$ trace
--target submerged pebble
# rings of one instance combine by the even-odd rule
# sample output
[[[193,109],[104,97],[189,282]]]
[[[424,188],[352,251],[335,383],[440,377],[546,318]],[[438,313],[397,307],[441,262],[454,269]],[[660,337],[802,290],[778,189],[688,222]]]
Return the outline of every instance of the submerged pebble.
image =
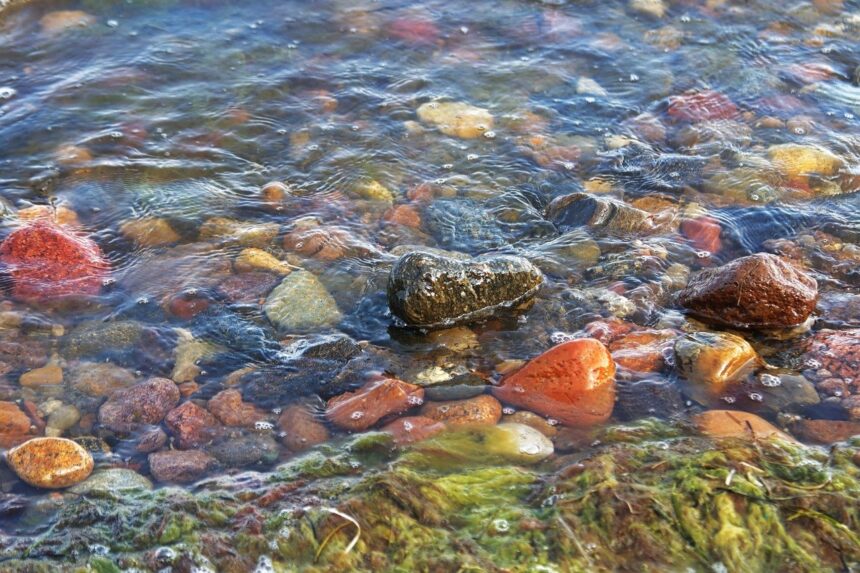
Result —
[[[92,455],[80,445],[70,440],[56,437],[33,438],[13,448],[6,453],[6,461],[15,473],[25,482],[35,487],[50,489],[57,489],[69,487],[86,479],[93,470],[94,462]]]

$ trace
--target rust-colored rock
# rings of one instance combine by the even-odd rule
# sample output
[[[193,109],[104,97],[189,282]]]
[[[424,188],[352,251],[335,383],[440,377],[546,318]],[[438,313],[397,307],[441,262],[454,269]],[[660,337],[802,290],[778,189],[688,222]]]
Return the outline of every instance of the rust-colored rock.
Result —
[[[498,400],[491,396],[484,394],[469,399],[437,402],[428,402],[421,408],[421,415],[434,420],[444,422],[451,427],[475,425],[495,425],[500,420],[502,413],[502,407]]]
[[[7,463],[22,480],[35,487],[51,489],[65,488],[81,482],[91,474],[94,466],[94,461],[90,453],[77,443],[64,438],[51,437],[47,438],[34,438],[10,450],[6,456]]]
[[[129,432],[142,425],[152,425],[160,423],[163,418],[180,401],[180,392],[176,385],[173,381],[163,378],[153,378],[117,392],[99,408],[99,422],[113,431],[122,432]]]
[[[218,393],[210,399],[207,406],[210,412],[223,424],[228,426],[245,427],[251,427],[260,421],[264,421],[267,417],[266,413],[253,405],[243,401],[241,393],[237,390],[233,389],[229,389]]]
[[[679,295],[679,302],[693,315],[712,324],[740,328],[783,328],[795,326],[804,322],[815,309],[818,293],[816,281],[787,260],[775,255],[761,253],[740,258],[720,267],[700,271],[691,277],[687,286]]]
[[[818,332],[808,341],[808,351],[805,356],[808,364],[816,369],[823,369],[827,371],[834,377],[845,379],[850,378],[856,382],[860,382],[860,329],[852,329],[840,331],[826,329]]]
[[[696,249],[713,254],[718,252],[721,248],[721,227],[718,220],[707,216],[703,216],[692,219],[687,219],[681,222],[680,229],[682,235],[687,238]]]
[[[217,465],[217,461],[211,456],[200,450],[164,450],[149,454],[148,459],[152,475],[157,481],[175,483],[190,483],[201,477],[208,471]]]
[[[408,444],[427,439],[443,431],[446,427],[445,423],[425,416],[408,416],[396,420],[384,426],[381,430],[392,434],[396,443],[400,445]]]
[[[329,440],[329,432],[325,425],[319,421],[311,407],[305,404],[293,404],[284,409],[278,420],[278,426],[283,434],[282,442],[293,452],[299,452]]]
[[[181,449],[192,449],[210,442],[219,434],[220,428],[217,419],[205,409],[192,402],[188,401],[170,411],[165,418],[165,423],[170,431],[177,441],[177,446]]]
[[[608,346],[613,358],[618,365],[633,371],[646,372],[657,372],[665,366],[665,356],[672,348],[676,333],[671,330],[644,330],[626,334],[612,341]]]
[[[854,436],[860,435],[860,421],[834,420],[811,420],[803,419],[791,426],[791,431],[804,441],[822,444],[830,444],[836,442],[848,440]]]
[[[615,402],[615,364],[607,348],[596,339],[579,339],[563,343],[545,352],[508,377],[493,391],[495,396],[502,401],[552,418],[566,425],[584,427],[605,422],[610,416]]]
[[[12,293],[18,299],[29,302],[35,302],[73,296],[98,295],[109,272],[109,265],[97,244],[90,239],[65,228],[46,221],[38,221],[12,232],[0,245],[0,260],[11,274],[13,285]]]
[[[423,402],[424,390],[419,386],[411,384],[395,379],[388,378],[370,382],[355,392],[350,392],[334,397],[328,401],[325,415],[327,419],[339,427],[354,431],[362,431],[371,427],[384,416],[401,413]]]
[[[13,402],[4,402],[0,401],[0,448],[9,448],[19,444],[25,441],[32,436],[31,429],[32,423],[29,417]]]
[[[792,437],[784,433],[762,418],[748,412],[732,410],[709,410],[694,417],[693,421],[697,428],[704,434],[712,438],[729,438],[762,439],[778,438],[787,441],[795,441]]]

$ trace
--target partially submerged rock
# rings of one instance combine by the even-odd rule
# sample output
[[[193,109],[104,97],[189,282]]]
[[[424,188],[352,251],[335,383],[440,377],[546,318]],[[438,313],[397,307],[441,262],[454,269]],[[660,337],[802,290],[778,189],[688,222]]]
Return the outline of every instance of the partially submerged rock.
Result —
[[[693,315],[713,324],[738,328],[783,328],[795,326],[804,322],[814,310],[818,296],[817,281],[785,259],[774,255],[761,253],[740,258],[720,267],[702,270],[691,277],[686,288],[679,295],[679,303]]]
[[[504,309],[510,309],[529,302],[543,283],[543,273],[528,261],[520,257],[505,255],[478,258],[465,261],[423,252],[412,252],[401,257],[395,264],[390,273],[387,290],[389,306],[394,314],[409,326],[424,328],[438,328],[473,322],[492,317]]]
[[[566,425],[581,427],[592,426],[607,421],[612,412],[615,400],[615,364],[608,350],[601,342],[590,338],[569,341],[554,347],[528,362],[525,366],[503,379],[499,386],[493,389],[493,393],[499,400],[552,418]]]
[[[68,439],[53,437],[34,438],[8,451],[6,455],[6,462],[22,480],[35,487],[50,489],[57,489],[72,486],[86,479],[93,470],[94,462],[91,454],[80,445]]]

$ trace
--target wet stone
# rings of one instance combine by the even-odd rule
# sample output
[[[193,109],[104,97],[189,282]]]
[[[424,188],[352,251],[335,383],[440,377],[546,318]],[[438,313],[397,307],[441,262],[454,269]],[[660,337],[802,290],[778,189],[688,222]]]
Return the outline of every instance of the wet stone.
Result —
[[[658,222],[652,214],[613,199],[595,196],[584,193],[575,193],[554,199],[546,209],[546,217],[563,231],[583,226],[612,233],[648,233],[659,229]]]
[[[311,406],[307,404],[293,404],[284,409],[278,419],[277,425],[283,435],[282,441],[292,452],[299,452],[325,442],[329,439],[329,433],[327,428],[320,420]]]
[[[420,411],[420,415],[437,421],[443,422],[450,427],[477,425],[494,425],[500,421],[502,414],[502,407],[498,400],[488,395],[481,395],[470,399],[439,402],[425,402]]]
[[[141,425],[147,425],[158,424],[173,407],[179,402],[180,396],[179,390],[173,381],[162,378],[152,378],[111,395],[110,399],[102,405],[99,411],[99,422],[111,430],[118,432],[131,432]]]
[[[492,317],[504,309],[510,309],[528,302],[534,297],[543,281],[542,272],[524,258],[505,255],[479,258],[463,261],[422,252],[414,252],[401,257],[391,270],[387,288],[389,305],[393,313],[409,326],[424,328],[438,328],[468,323]]]
[[[272,435],[250,434],[241,434],[237,436],[228,437],[206,448],[208,452],[224,466],[229,467],[243,467],[259,463],[266,465],[274,463],[279,457],[279,448]]]
[[[763,364],[753,348],[745,339],[729,333],[701,332],[684,334],[676,340],[674,347],[675,366],[678,372],[687,382],[685,389],[692,397],[703,404],[722,399],[731,388]]]
[[[594,339],[577,339],[559,344],[530,361],[522,368],[507,377],[493,390],[493,394],[503,402],[553,418],[566,425],[578,427],[587,427],[605,422],[611,414],[615,401],[615,364],[607,348],[600,342]]]
[[[418,386],[395,379],[388,378],[368,383],[358,390],[337,396],[329,400],[326,406],[325,416],[330,422],[343,429],[354,431],[363,431],[373,426],[381,419],[390,414],[399,414],[423,403],[423,389]]]
[[[649,417],[672,418],[685,411],[684,399],[679,388],[669,381],[656,379],[646,379],[637,381],[626,381],[617,383],[617,400],[614,413],[620,420],[635,420]]]
[[[305,271],[296,271],[284,278],[278,286],[268,295],[264,307],[264,311],[267,317],[275,326],[284,331],[298,332],[330,327],[341,321],[342,315],[335,300],[313,273]]]
[[[740,328],[783,328],[795,326],[804,322],[814,310],[818,294],[816,281],[784,258],[773,255],[761,253],[740,258],[720,267],[700,271],[691,277],[686,288],[679,293],[679,303],[693,315],[712,324]]]
[[[78,391],[93,397],[109,397],[115,392],[133,385],[136,381],[136,375],[129,370],[111,363],[97,362],[81,362],[71,367],[67,378],[69,385]]]
[[[425,416],[406,416],[398,419],[382,427],[381,431],[391,433],[394,437],[395,442],[399,445],[404,445],[413,443],[433,437],[446,429],[445,423]]]
[[[91,476],[84,481],[70,488],[68,492],[77,495],[86,495],[94,493],[118,495],[128,492],[151,490],[153,486],[150,480],[133,470],[122,468],[108,468],[95,471]]]
[[[181,484],[193,482],[202,477],[217,465],[217,460],[203,451],[197,450],[164,450],[150,454],[148,458],[150,470],[154,479],[160,482],[180,483]]]
[[[65,488],[76,484],[87,478],[93,470],[94,462],[90,453],[73,441],[61,438],[52,437],[48,438],[34,438],[8,451],[5,458],[9,465],[22,480],[35,487],[50,489]]]

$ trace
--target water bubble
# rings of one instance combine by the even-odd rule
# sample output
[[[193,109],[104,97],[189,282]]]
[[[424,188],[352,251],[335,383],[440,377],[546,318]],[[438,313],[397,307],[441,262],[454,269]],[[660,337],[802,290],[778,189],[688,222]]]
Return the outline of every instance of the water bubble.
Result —
[[[696,257],[701,259],[708,258],[710,255],[709,251],[701,250],[695,253]]]
[[[103,545],[99,544],[91,544],[88,548],[91,553],[95,555],[105,556],[109,554],[109,548]]]
[[[574,339],[574,335],[567,333],[558,331],[550,334],[550,340],[552,343],[557,345]]]
[[[760,376],[760,380],[763,386],[770,387],[779,387],[782,383],[781,379],[777,376],[770,374],[765,373]]]
[[[123,133],[119,131],[112,131],[114,132],[110,132],[109,136],[113,139],[120,139],[123,137]]]
[[[452,170],[454,167],[455,166],[451,163],[447,163],[442,165],[442,168],[446,170]]]
[[[806,134],[806,130],[802,127],[795,127],[793,130],[793,132],[797,135],[802,135]]]
[[[516,410],[514,408],[510,407],[504,407],[502,411],[504,415],[510,415],[514,414]]]
[[[407,421],[403,423],[403,427],[404,431],[409,432],[411,432],[414,428],[414,424],[413,426],[412,422]]]
[[[494,139],[496,136],[496,132],[492,130],[488,130],[484,132],[483,137],[489,139]]]
[[[629,77],[629,79],[631,82],[635,82],[639,81],[640,77],[636,74],[631,73]]]
[[[411,395],[407,397],[407,403],[413,406],[415,406],[422,405],[424,402],[423,398],[419,396],[415,395]]]
[[[733,404],[736,402],[736,398],[732,396],[726,396],[722,397],[722,400],[728,404]]]
[[[280,415],[282,412],[282,408],[280,407],[276,407],[271,410],[274,415]]]
[[[117,20],[111,19],[106,22],[106,25],[111,28],[116,28],[119,26],[119,22]]]
[[[444,414],[448,412],[450,408],[451,407],[447,405],[443,405],[439,407],[439,411]]]
[[[272,423],[264,421],[257,421],[254,425],[255,430],[260,431],[267,431],[271,430],[275,427]]]
[[[461,26],[459,29],[462,34],[468,34],[469,30],[470,29],[466,26]]]
[[[519,385],[515,385],[512,390],[516,393],[521,393],[519,394],[525,393],[525,388]]]
[[[510,530],[510,525],[508,521],[504,519],[496,519],[491,523],[496,531],[502,533],[506,532]]]
[[[354,411],[349,417],[353,420],[359,420],[364,416],[364,412],[362,411]]]
[[[749,393],[749,398],[754,401],[757,402],[763,402],[763,397],[760,393],[752,392],[753,393]]]
[[[474,161],[478,159],[480,157],[476,154],[468,154],[466,159],[470,161]]]
[[[0,87],[0,100],[6,100],[10,99],[16,95],[16,90],[10,87]]]
[[[821,367],[822,365],[820,361],[813,359],[809,358],[811,359],[807,359],[804,363],[808,368],[816,369]]]
[[[172,548],[168,547],[161,547],[156,550],[155,555],[155,559],[160,562],[165,563],[171,563],[175,560],[176,556],[176,552]]]
[[[556,419],[552,418],[547,418],[547,423],[551,426],[556,426],[560,424],[560,421]]]

